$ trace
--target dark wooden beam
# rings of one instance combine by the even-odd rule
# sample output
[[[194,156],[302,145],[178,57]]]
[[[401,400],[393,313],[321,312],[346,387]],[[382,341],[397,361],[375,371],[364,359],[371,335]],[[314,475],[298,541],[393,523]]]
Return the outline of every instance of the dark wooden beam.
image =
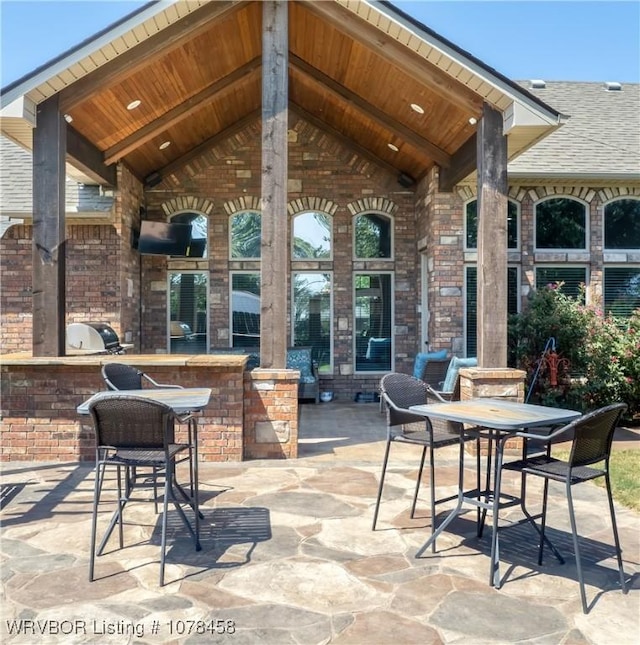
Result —
[[[233,91],[238,85],[251,79],[259,70],[261,66],[261,57],[258,57],[203,90],[178,106],[167,112],[161,117],[141,128],[117,144],[108,149],[105,153],[105,164],[111,164],[163,132],[170,127],[179,123],[201,109],[205,103],[211,100],[214,96]]]
[[[36,127],[33,131],[33,188],[32,291],[33,310],[32,335],[32,356],[64,356],[65,352],[65,155],[66,123],[59,108],[57,94],[37,106]]]
[[[401,123],[391,118],[384,112],[350,90],[333,80],[333,79],[296,56],[290,54],[290,65],[309,78],[322,85],[323,89],[339,99],[353,106],[367,117],[385,128],[408,144],[432,157],[439,165],[446,167],[450,165],[450,155],[443,150]]]
[[[507,367],[507,277],[508,273],[507,232],[508,203],[507,158],[507,138],[503,133],[503,115],[486,103],[478,129],[478,201],[477,206],[478,220],[477,287],[477,338],[479,367]]]
[[[401,170],[378,157],[369,150],[361,146],[355,142],[327,124],[321,119],[313,115],[297,104],[290,102],[290,106],[291,110],[323,132],[327,133],[338,140],[346,149],[351,150],[363,158],[375,165],[384,169],[393,175],[397,175]]]
[[[289,246],[287,202],[288,152],[288,2],[284,0],[265,0],[263,4],[262,18],[263,60],[262,93],[262,206],[261,279],[260,365],[264,368],[285,368],[288,336],[287,318]]]
[[[451,163],[448,168],[444,167],[441,170],[439,176],[439,190],[442,192],[451,192],[456,184],[466,177],[476,169],[477,165],[477,135],[474,133],[451,157]]]
[[[67,128],[67,144],[66,153],[70,163],[99,184],[115,187],[117,180],[116,178],[117,174],[115,166],[110,167],[106,165],[103,160],[103,153],[84,137],[69,125]]]
[[[332,24],[335,28],[356,41],[374,50],[383,58],[409,74],[417,80],[429,86],[430,90],[457,106],[468,111],[472,116],[480,115],[482,102],[478,96],[464,85],[453,79],[435,66],[409,50],[403,45],[373,26],[368,24],[354,13],[335,2],[326,2],[314,0],[301,0],[307,10],[323,18]]]
[[[224,130],[209,138],[180,157],[165,166],[154,171],[151,175],[158,175],[162,178],[168,176],[184,167],[194,159],[210,149],[241,131],[261,116],[261,109],[257,109],[246,115]],[[147,181],[148,177],[143,180]]]
[[[208,3],[134,47],[124,52],[115,58],[74,83],[60,92],[60,108],[63,113],[69,113],[76,106],[96,92],[102,92],[148,65],[152,64],[158,58],[181,46],[187,41],[210,28],[210,20],[240,9],[242,3],[222,0]]]

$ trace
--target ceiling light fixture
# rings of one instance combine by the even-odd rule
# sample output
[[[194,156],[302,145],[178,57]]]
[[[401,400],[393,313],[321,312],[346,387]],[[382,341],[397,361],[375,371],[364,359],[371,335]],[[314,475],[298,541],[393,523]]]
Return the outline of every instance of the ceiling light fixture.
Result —
[[[413,102],[410,106],[412,110],[419,114],[424,114],[425,112],[424,108],[418,104],[414,103]]]
[[[73,117],[72,116],[68,114],[64,114],[64,118],[67,123],[71,123],[73,121]]]
[[[137,99],[128,104],[127,106],[127,110],[133,110],[140,106],[141,102],[141,100],[137,100]]]
[[[166,141],[161,144],[160,143],[159,149],[162,150],[166,149],[167,148],[171,145],[171,143],[170,141]]]
[[[474,125],[477,123],[477,119],[474,117],[470,117],[468,120],[469,124]]]
[[[388,143],[387,145],[389,149],[390,149],[395,152],[398,152],[399,150],[399,149],[396,145],[392,143]]]

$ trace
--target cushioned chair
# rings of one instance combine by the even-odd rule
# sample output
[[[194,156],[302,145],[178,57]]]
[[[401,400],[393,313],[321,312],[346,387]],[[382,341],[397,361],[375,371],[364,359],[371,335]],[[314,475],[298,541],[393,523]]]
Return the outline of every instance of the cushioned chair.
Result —
[[[477,357],[461,358],[454,356],[451,359],[447,369],[441,391],[445,393],[449,393],[453,392],[457,382],[460,368],[473,367],[477,366]]]
[[[287,350],[286,369],[295,369],[300,371],[300,377],[298,395],[298,400],[310,399],[314,399],[315,403],[319,403],[319,390],[320,392],[318,366],[316,362],[312,360],[312,347],[294,347]]]
[[[478,442],[477,449],[477,489],[479,490],[480,459],[479,440],[474,431],[464,429],[463,424],[436,419],[431,419],[408,411],[409,406],[428,404],[428,385],[421,380],[407,374],[391,373],[381,378],[380,389],[387,413],[387,438],[373,520],[372,529],[375,530],[380,506],[391,442],[403,442],[422,446],[422,452],[411,510],[411,518],[415,516],[415,511],[427,450],[429,455],[430,508],[431,514],[432,534],[435,530],[436,505],[456,499],[457,495],[436,499],[434,453],[435,449],[460,443],[460,435],[465,442],[474,439]],[[463,477],[463,457],[461,448],[459,477]],[[435,545],[434,541],[432,548],[435,553]]]
[[[149,467],[164,474],[164,487],[161,531],[160,586],[164,585],[167,521],[170,500],[192,536],[196,550],[200,550],[199,529],[197,447],[188,443],[176,443],[174,429],[177,418],[171,408],[159,402],[129,395],[114,395],[111,397],[97,400],[89,406],[96,437],[96,462],[89,573],[90,582],[94,580],[95,556],[101,554],[117,523],[119,531],[119,547],[123,547],[123,512],[134,487],[122,486],[122,471],[142,467]],[[97,518],[107,469],[115,469],[118,495],[117,507],[101,542],[96,550]],[[176,480],[176,464],[188,460],[190,477],[188,493]],[[182,507],[184,503],[193,510],[193,523],[189,521]]]
[[[537,433],[519,432],[516,436],[550,445],[563,440],[571,440],[571,450],[567,460],[559,460],[548,453],[525,458],[512,462],[497,465],[496,495],[500,495],[501,473],[503,469],[518,472],[525,476],[532,475],[544,478],[543,499],[542,503],[538,565],[542,564],[545,533],[549,479],[564,484],[567,499],[577,572],[580,588],[583,612],[588,612],[573,499],[571,490],[574,485],[602,477],[604,478],[617,560],[620,582],[623,593],[627,592],[624,575],[620,543],[617,528],[609,472],[609,462],[614,432],[623,413],[628,407],[623,403],[616,403],[586,414],[543,438]],[[493,544],[492,552],[496,552],[498,539],[498,518],[494,518]]]

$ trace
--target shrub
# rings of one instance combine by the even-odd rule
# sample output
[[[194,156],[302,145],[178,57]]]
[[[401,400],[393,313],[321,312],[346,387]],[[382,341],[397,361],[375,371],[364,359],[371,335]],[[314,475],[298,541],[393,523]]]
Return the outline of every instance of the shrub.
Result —
[[[526,384],[530,402],[567,407],[588,411],[615,401],[625,401],[629,407],[628,416],[640,415],[640,310],[636,310],[629,319],[604,315],[597,307],[584,305],[584,290],[577,298],[563,294],[561,285],[533,291],[525,311],[510,318],[509,329],[509,363],[527,372]],[[550,350],[554,349],[567,363],[561,364],[556,385],[552,385],[549,370],[539,364],[545,345]]]

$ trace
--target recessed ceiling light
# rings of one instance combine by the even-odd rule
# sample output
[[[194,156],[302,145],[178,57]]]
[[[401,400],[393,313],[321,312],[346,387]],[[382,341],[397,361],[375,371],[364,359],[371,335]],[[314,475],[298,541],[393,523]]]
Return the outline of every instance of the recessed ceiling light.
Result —
[[[469,124],[474,125],[477,123],[477,119],[474,117],[470,117],[468,120]]]
[[[171,145],[171,143],[170,141],[166,141],[161,144],[160,143],[159,149],[162,150],[166,149],[167,148]]]
[[[141,100],[134,100],[127,105],[127,110],[133,110],[141,105]]]
[[[387,145],[389,149],[390,149],[395,152],[398,152],[399,150],[399,149],[396,145],[392,143],[388,143]]]
[[[73,117],[72,116],[68,114],[64,114],[64,118],[66,122],[70,123],[73,121]]]
[[[412,110],[418,113],[419,114],[424,114],[425,112],[424,108],[418,104],[414,103],[413,102],[410,106]]]

